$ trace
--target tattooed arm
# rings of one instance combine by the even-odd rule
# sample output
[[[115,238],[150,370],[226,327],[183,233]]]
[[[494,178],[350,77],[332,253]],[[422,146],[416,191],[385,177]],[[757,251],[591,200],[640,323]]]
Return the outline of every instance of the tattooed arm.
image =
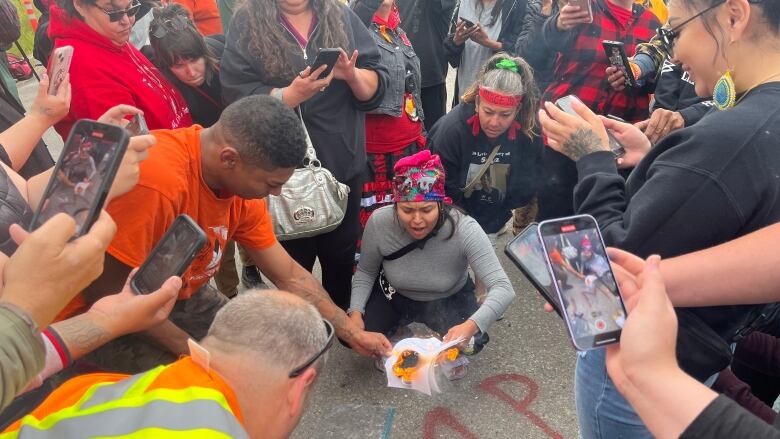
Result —
[[[107,296],[99,300],[85,313],[51,325],[65,344],[74,360],[95,350],[110,341],[123,335],[144,330],[157,325],[166,320],[174,304],[182,281],[176,277],[171,277],[159,290],[147,295],[135,295],[127,283],[121,293]]]
[[[574,161],[578,161],[583,157],[594,152],[609,151],[609,143],[607,132],[601,119],[580,102],[573,102],[572,107],[579,115],[568,114],[550,102],[546,102],[544,110],[541,110],[539,115],[541,124],[549,146]]]
[[[260,271],[267,276],[275,286],[281,290],[287,291],[298,296],[314,305],[323,317],[332,323],[339,338],[346,342],[359,354],[364,356],[389,355],[392,346],[382,334],[367,332],[358,327],[333,301],[317,279],[294,260],[290,256],[278,242],[271,247],[263,250],[246,248],[247,252]]]

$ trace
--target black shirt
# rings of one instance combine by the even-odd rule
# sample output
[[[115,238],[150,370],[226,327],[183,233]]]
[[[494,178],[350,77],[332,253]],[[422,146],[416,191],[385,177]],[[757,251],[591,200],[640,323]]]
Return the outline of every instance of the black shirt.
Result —
[[[710,113],[696,124],[672,133],[658,143],[637,166],[626,181],[619,175],[611,152],[599,152],[587,155],[577,162],[579,181],[573,193],[576,213],[593,215],[598,221],[607,244],[646,257],[652,254],[671,257],[714,246],[747,234],[780,220],[780,150],[777,139],[780,128],[780,82],[758,86],[731,110]],[[758,306],[743,305],[685,309],[700,319],[728,342],[745,323],[748,316]],[[679,359],[683,370],[691,363],[682,354]]]
[[[775,426],[770,425],[749,412],[727,397],[720,395],[705,408],[681,435],[679,439],[738,439],[742,438],[759,439],[780,439],[780,432],[777,428],[777,421]]]

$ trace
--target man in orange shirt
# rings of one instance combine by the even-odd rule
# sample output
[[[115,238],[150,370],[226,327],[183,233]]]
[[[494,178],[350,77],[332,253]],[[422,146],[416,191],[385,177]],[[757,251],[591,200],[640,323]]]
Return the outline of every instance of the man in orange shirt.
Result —
[[[333,323],[339,337],[363,355],[385,355],[392,347],[382,334],[368,333],[358,327],[331,300],[319,282],[306,270],[296,263],[275,239],[272,223],[264,198],[270,194],[277,195],[304,157],[306,144],[300,121],[295,113],[279,101],[267,96],[249,96],[228,106],[216,124],[209,128],[197,126],[182,129],[153,131],[157,143],[141,166],[140,179],[134,189],[111,202],[107,209],[117,223],[118,232],[108,250],[103,275],[85,291],[86,302],[92,302],[107,292],[118,291],[132,268],[140,265],[179,214],[187,214],[197,222],[207,235],[207,243],[182,278],[183,286],[177,304],[166,322],[144,333],[160,350],[135,336],[119,339],[93,354],[90,358],[108,368],[134,373],[174,359],[188,352],[187,340],[191,337],[197,340],[204,336],[216,312],[228,301],[209,282],[219,269],[226,242],[232,240],[242,245],[252,260],[276,287],[292,292],[314,304],[322,315]]]

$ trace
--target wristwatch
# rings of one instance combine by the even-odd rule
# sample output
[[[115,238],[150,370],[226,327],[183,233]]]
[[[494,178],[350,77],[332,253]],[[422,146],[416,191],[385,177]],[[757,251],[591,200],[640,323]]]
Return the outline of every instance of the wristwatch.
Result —
[[[276,88],[271,92],[271,96],[279,100],[284,103],[283,94],[284,88]]]
[[[6,309],[18,317],[28,325],[32,333],[35,334],[41,333],[37,324],[29,314],[21,308],[16,305],[12,304],[8,302],[0,302],[0,308]]]

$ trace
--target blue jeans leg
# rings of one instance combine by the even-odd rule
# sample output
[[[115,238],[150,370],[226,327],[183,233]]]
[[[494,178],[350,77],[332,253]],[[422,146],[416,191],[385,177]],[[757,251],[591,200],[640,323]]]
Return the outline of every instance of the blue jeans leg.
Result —
[[[575,379],[575,394],[581,439],[652,439],[652,436],[634,410],[618,391],[607,374],[605,362],[605,353],[603,349],[578,354]]]

